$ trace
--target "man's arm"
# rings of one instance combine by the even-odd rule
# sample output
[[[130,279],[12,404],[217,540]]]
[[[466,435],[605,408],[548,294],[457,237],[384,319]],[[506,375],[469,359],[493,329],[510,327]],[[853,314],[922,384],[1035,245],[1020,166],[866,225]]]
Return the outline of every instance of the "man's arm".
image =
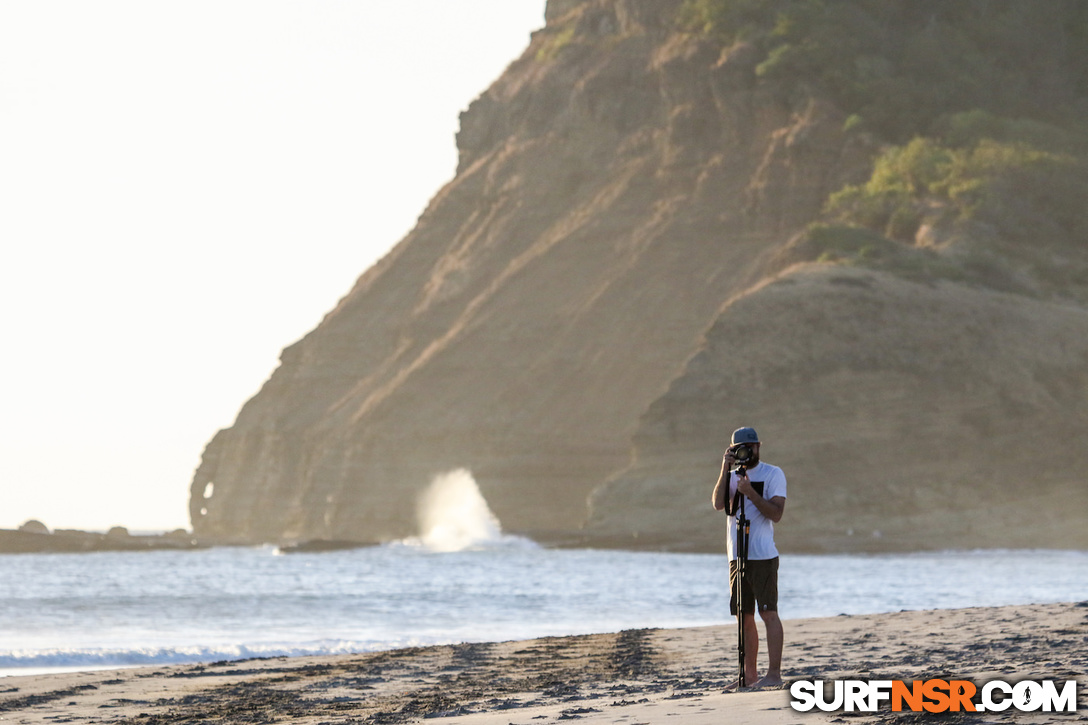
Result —
[[[731,453],[727,452],[723,457],[723,461],[721,473],[712,493],[712,502],[715,509],[721,511],[726,510],[726,502],[729,492],[730,469],[734,460]]]
[[[780,496],[776,496],[768,500],[757,495],[755,499],[751,499],[756,506],[764,516],[773,522],[778,523],[783,516],[786,498]]]
[[[775,523],[780,521],[784,513],[785,497],[781,496],[774,496],[769,500],[764,498],[753,488],[746,474],[738,479],[738,490],[746,496],[757,508],[764,517]]]

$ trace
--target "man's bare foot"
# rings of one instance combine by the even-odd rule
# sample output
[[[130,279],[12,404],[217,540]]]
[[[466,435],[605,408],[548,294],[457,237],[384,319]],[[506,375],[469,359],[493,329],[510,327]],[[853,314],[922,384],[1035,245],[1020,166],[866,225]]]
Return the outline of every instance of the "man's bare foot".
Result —
[[[782,686],[783,682],[781,676],[768,674],[754,683],[750,689],[769,689]]]
[[[746,691],[759,684],[756,677],[752,677],[745,680],[748,682],[756,681],[756,685],[747,684],[743,687],[740,686],[739,680],[735,680],[725,687],[724,692],[729,693],[731,692]]]

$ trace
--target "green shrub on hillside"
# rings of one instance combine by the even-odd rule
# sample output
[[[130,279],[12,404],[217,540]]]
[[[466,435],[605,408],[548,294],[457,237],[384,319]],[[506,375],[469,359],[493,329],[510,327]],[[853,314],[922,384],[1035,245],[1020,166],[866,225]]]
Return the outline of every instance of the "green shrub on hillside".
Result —
[[[802,254],[819,262],[874,262],[885,258],[896,251],[894,243],[882,235],[864,227],[818,223],[813,223],[808,229],[802,242],[805,248]]]
[[[961,147],[976,144],[981,138],[1008,143],[1022,143],[1045,151],[1083,155],[1088,151],[1088,126],[1081,124],[1063,128],[1050,123],[1029,118],[1009,118],[998,116],[980,109],[972,110],[944,117],[938,121],[935,127],[936,135],[952,146]]]
[[[1079,0],[1052,0],[1044,4],[1001,0],[686,0],[677,14],[680,28],[717,39],[725,45],[744,39],[760,49],[764,58],[757,71],[761,78],[788,84],[817,87],[835,99],[845,113],[865,119],[866,126],[887,140],[903,143],[916,135],[930,135],[939,120],[951,114],[977,108],[998,114],[1078,125],[1088,109],[1088,4]]]
[[[871,176],[865,183],[846,187],[829,197],[823,221],[811,225],[796,248],[802,257],[816,261],[866,265],[916,279],[944,279],[981,284],[999,289],[1025,291],[1029,288],[1082,297],[1088,293],[1088,205],[1088,156],[1042,150],[1018,139],[1010,131],[1003,140],[958,136],[958,145],[931,138],[916,138],[906,145],[890,147],[876,159]],[[1022,125],[988,118],[985,128],[1024,129]],[[950,127],[962,131],[981,119],[977,114],[967,119],[953,119]],[[1038,128],[1028,123],[1029,136]]]
[[[1088,217],[1083,199],[1088,198],[1088,170],[1082,158],[1040,150],[1027,144],[982,139],[970,147],[957,148],[928,138],[917,138],[904,146],[891,147],[876,160],[871,178],[863,184],[847,187],[829,197],[827,214],[838,222],[860,225],[902,242],[913,242],[921,224],[979,221],[991,225],[1003,238],[1030,243],[1033,238],[1044,237],[1056,241],[1068,241],[1088,235]]]
[[[536,55],[536,61],[545,62],[553,60],[562,50],[570,44],[574,37],[575,31],[574,25],[570,24],[546,38],[545,42],[541,46]]]
[[[727,44],[764,35],[766,27],[773,22],[778,10],[779,3],[762,0],[686,0],[681,6],[678,12],[677,22],[678,26],[689,31],[717,37]]]
[[[851,266],[862,266],[891,272],[899,276],[919,281],[932,281],[936,279],[976,282],[982,281],[993,286],[1008,288],[1006,271],[981,259],[962,260],[943,255],[936,249],[910,247],[896,242],[877,232],[866,228],[847,224],[818,222],[811,224],[800,238],[794,241],[785,259],[788,264],[802,259],[825,264],[841,264]]]

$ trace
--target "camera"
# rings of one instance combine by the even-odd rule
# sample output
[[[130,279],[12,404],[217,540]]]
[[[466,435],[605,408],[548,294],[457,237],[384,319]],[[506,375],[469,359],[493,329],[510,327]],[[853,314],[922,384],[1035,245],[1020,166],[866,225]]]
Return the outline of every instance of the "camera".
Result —
[[[731,446],[729,450],[738,464],[745,465],[749,463],[753,459],[755,452],[753,448],[750,444],[742,443]]]

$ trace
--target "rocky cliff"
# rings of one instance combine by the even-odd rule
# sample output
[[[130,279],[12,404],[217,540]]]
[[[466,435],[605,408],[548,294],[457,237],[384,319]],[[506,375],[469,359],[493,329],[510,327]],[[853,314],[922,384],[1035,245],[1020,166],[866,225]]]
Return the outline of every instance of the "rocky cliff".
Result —
[[[365,275],[313,332],[283,351],[281,365],[228,429],[213,437],[192,482],[193,531],[202,541],[386,540],[416,534],[415,503],[420,492],[439,471],[468,467],[505,530],[554,543],[717,550],[724,524],[708,505],[724,442],[734,427],[753,424],[763,436],[765,458],[785,467],[792,489],[780,539],[795,550],[987,546],[1088,546],[1081,438],[1088,413],[1088,256],[1076,210],[1027,253],[1013,249],[1002,225],[1061,212],[1044,191],[1011,194],[1030,208],[1011,222],[994,221],[952,183],[902,190],[885,217],[865,216],[874,196],[888,207],[876,171],[908,139],[855,113],[851,101],[826,82],[767,66],[782,54],[774,21],[759,33],[727,32],[730,3],[671,0],[552,0],[527,50],[461,117],[458,175],[434,197],[413,231]],[[1049,163],[1080,184],[1084,168],[1076,154],[1035,149]],[[981,177],[973,190],[1025,182],[1011,173]],[[1082,77],[1065,84],[1074,107],[1084,99]],[[967,150],[934,142],[951,167]],[[967,21],[933,16],[916,26]],[[1004,133],[1010,124],[978,114]]]

